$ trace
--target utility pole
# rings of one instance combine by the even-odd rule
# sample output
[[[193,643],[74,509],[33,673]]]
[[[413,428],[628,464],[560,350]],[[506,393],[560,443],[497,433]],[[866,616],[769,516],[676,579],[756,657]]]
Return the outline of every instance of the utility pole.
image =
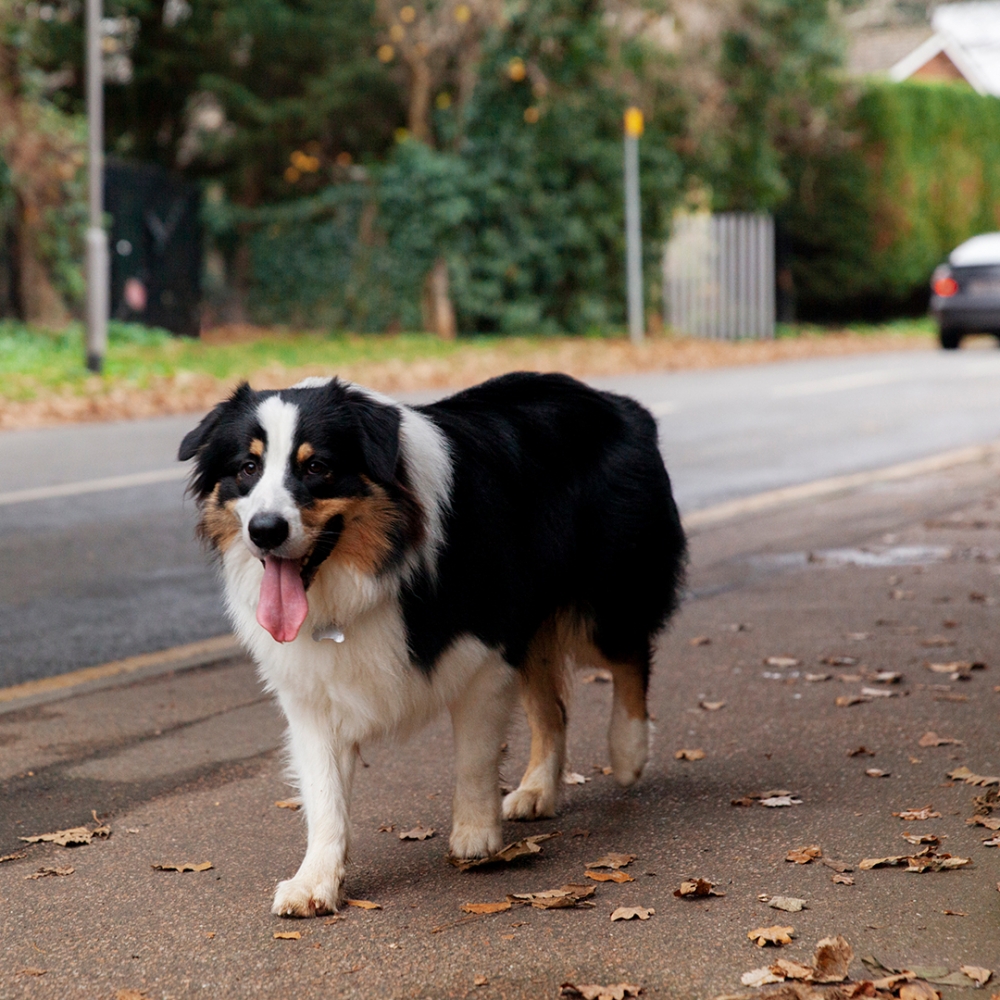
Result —
[[[86,0],[86,94],[89,156],[88,161],[89,224],[86,235],[86,367],[92,372],[101,373],[106,350],[109,289],[109,268],[108,237],[103,225],[103,141],[104,125],[103,102],[103,64],[101,22],[102,18],[101,0]]]
[[[630,107],[625,111],[624,120],[625,137],[624,145],[625,200],[627,265],[627,294],[629,333],[632,343],[639,344],[644,340],[644,314],[643,295],[638,143],[644,129],[644,121],[641,109]]]

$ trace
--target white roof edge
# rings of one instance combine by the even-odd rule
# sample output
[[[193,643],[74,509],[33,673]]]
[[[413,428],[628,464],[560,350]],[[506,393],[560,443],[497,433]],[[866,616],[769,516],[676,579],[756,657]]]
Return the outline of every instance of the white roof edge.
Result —
[[[943,52],[951,61],[971,86],[980,94],[988,94],[990,90],[987,83],[982,77],[978,67],[957,41],[943,32],[938,31],[888,70],[888,76],[892,81],[901,82],[909,78],[934,57]]]

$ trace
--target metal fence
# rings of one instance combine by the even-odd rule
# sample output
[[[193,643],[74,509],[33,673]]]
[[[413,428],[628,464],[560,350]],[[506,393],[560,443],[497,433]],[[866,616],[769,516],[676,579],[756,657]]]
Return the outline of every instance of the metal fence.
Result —
[[[717,339],[753,338],[765,339],[774,337],[775,313],[775,255],[773,218],[767,215],[744,213],[702,214],[676,216],[671,238],[665,248],[663,263],[664,312],[668,323],[675,331],[695,336]]]

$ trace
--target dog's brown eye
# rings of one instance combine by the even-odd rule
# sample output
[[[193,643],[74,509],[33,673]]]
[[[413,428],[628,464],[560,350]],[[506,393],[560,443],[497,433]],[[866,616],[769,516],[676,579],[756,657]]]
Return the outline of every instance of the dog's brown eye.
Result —
[[[311,459],[306,465],[306,473],[309,475],[320,476],[324,475],[328,472],[328,468],[326,464],[320,460],[316,459]]]
[[[241,467],[240,472],[245,477],[251,477],[257,474],[258,468],[258,464],[254,461],[245,461]]]

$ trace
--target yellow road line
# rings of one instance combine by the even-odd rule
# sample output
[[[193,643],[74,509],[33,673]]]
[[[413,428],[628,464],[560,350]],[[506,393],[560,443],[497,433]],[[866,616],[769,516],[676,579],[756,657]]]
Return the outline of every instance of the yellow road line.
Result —
[[[168,667],[201,660],[208,662],[240,653],[241,647],[233,635],[223,635],[218,637],[182,645],[158,652],[137,655],[123,659],[80,669],[55,676],[43,678],[0,689],[0,704],[55,691],[70,689],[89,682],[133,673],[151,667]]]
[[[961,465],[982,461],[1000,454],[1000,442],[987,445],[965,447],[925,458],[869,471],[832,477],[768,491],[722,503],[690,513],[681,519],[686,529],[712,525],[741,515],[759,512],[793,502],[821,497],[877,483],[890,482],[941,471]]]

